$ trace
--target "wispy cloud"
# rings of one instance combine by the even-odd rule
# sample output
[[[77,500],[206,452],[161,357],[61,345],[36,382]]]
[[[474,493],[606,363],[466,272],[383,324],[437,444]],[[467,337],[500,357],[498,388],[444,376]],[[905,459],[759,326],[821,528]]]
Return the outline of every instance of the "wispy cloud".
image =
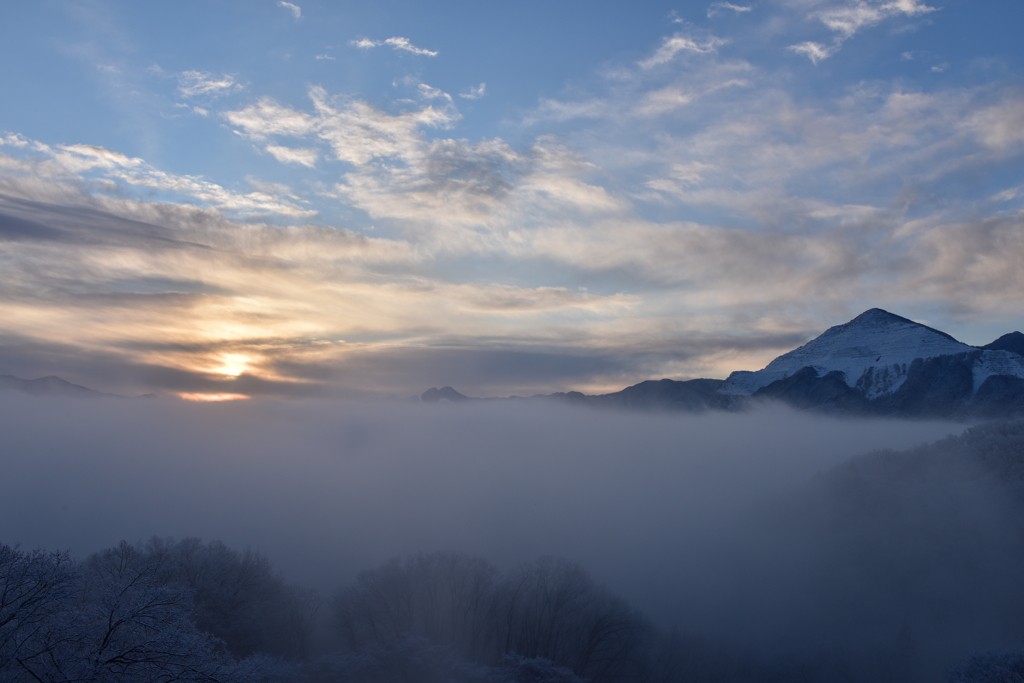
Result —
[[[452,100],[451,96],[438,88],[435,88],[424,83],[420,83],[416,86],[421,96],[422,97],[428,99],[443,99],[451,102]]]
[[[290,2],[286,2],[285,0],[279,0],[277,4],[278,6],[287,10],[291,12],[295,20],[301,19],[302,13],[301,8],[297,5]]]
[[[314,216],[315,212],[292,200],[282,200],[259,193],[238,193],[198,176],[170,174],[155,168],[140,158],[127,156],[98,146],[88,145],[59,145],[54,147],[35,141],[29,141],[25,148],[30,151],[31,156],[22,161],[11,160],[11,166],[20,172],[41,178],[66,179],[70,177],[98,175],[108,181],[121,182],[125,187],[146,188],[168,193],[170,197],[185,198],[219,210],[242,215],[260,215],[273,214],[297,218]]]
[[[109,150],[99,146],[79,144],[73,145],[58,145],[55,151],[40,143],[36,143],[32,146],[38,151],[49,152],[54,159],[72,173],[78,173],[98,168],[109,170],[121,168],[126,169],[136,169],[145,167],[145,162],[139,158],[130,158],[120,153]]]
[[[420,48],[412,44],[407,38],[401,37],[392,37],[381,41],[362,38],[350,41],[351,46],[362,49],[367,49],[380,46],[389,46],[398,51],[404,51],[416,55],[437,56],[439,52]]]
[[[531,150],[517,151],[501,140],[470,141],[434,137],[430,134],[453,126],[460,119],[448,95],[421,82],[416,88],[426,99],[444,103],[441,107],[430,105],[396,114],[386,113],[362,101],[331,97],[321,88],[310,89],[314,113],[304,113],[266,100],[225,116],[242,134],[262,144],[270,137],[292,137],[327,146],[327,156],[350,165],[333,189],[336,199],[361,209],[375,219],[400,220],[423,234],[431,248],[463,253],[506,248],[503,232],[514,225],[530,226],[543,215],[620,213],[624,206],[621,200],[587,178],[597,169],[550,140],[539,141]]]
[[[712,52],[726,41],[713,35],[701,40],[679,33],[672,36],[665,38],[662,44],[651,57],[638,63],[641,68],[648,69],[671,62],[680,52],[691,52],[703,54]]]
[[[523,119],[523,123],[531,126],[551,122],[562,122],[578,119],[617,120],[621,121],[658,116],[682,109],[737,88],[747,89],[752,87],[757,71],[747,62],[714,58],[710,57],[682,72],[664,72],[658,69],[646,69],[639,64],[621,68],[606,81],[613,90],[602,97],[584,97],[574,102],[545,98]]]
[[[986,244],[1000,243],[1008,254],[1024,255],[1024,245],[1010,238],[1015,219],[992,223],[991,234],[970,219],[978,210],[972,200],[938,209],[918,202],[951,177],[973,178],[980,168],[994,167],[1022,153],[1020,93],[1008,88],[993,103],[991,90],[969,88],[927,93],[896,84],[852,87],[836,98],[798,106],[788,89],[765,85],[766,72],[712,53],[669,77],[641,67],[617,69],[595,92],[580,92],[578,102],[542,101],[526,120],[533,125],[586,115],[585,133],[572,138],[572,147],[589,149],[589,158],[602,160],[602,170],[619,178],[645,173],[645,187],[630,194],[634,201],[674,207],[678,215],[700,216],[700,223],[596,220],[537,232],[533,246],[573,268],[641,269],[681,297],[686,282],[717,302],[761,301],[770,309],[791,295],[766,283],[784,280],[791,291],[813,292],[816,302],[886,299],[898,282],[907,289],[901,300],[932,301],[944,308],[963,300],[956,310],[986,309],[1008,293],[1001,283],[988,283],[998,294],[982,294],[984,277],[973,256],[959,255],[969,234],[986,234]],[[652,114],[686,109],[681,128],[661,124]],[[1006,274],[1011,259],[988,252],[984,258],[997,258],[996,271]],[[992,201],[1020,201],[1014,190],[994,194]],[[807,46],[809,56],[824,57],[830,46]],[[751,228],[734,230],[721,226],[735,222]],[[773,254],[756,265],[753,253]],[[947,260],[966,268],[958,276]],[[974,294],[956,293],[955,281]],[[703,267],[714,262],[714,273]]]
[[[485,96],[486,90],[486,83],[480,83],[478,86],[469,88],[458,94],[462,98],[473,100],[479,99]]]
[[[317,120],[306,114],[280,105],[270,98],[264,97],[255,104],[240,110],[230,111],[223,115],[233,125],[242,130],[247,137],[260,141],[271,135],[302,137],[314,131]]]
[[[275,145],[266,145],[265,150],[283,163],[290,163],[299,164],[311,168],[315,167],[317,160],[319,156],[316,150],[305,148],[292,148]]]
[[[524,117],[524,124],[533,125],[541,121],[566,121],[578,118],[600,118],[609,114],[614,104],[606,100],[594,98],[581,101],[572,101],[568,102],[555,99],[543,98],[533,112]]]
[[[807,41],[799,44],[789,46],[788,49],[799,54],[806,55],[815,65],[824,60],[831,56],[839,48],[836,46],[828,46],[812,41]]]
[[[864,28],[876,25],[887,18],[895,16],[916,16],[936,11],[937,8],[925,5],[919,0],[897,0],[893,2],[872,2],[859,0],[845,3],[815,13],[815,17],[830,29],[838,33],[844,38],[848,38]]]
[[[990,201],[1001,202],[1011,201],[1023,195],[1024,195],[1024,186],[1018,186],[1001,191],[990,197]]]
[[[409,52],[413,54],[431,56],[436,56],[439,52],[416,47],[406,38],[402,37],[391,37],[382,42],[398,50]]]
[[[396,157],[416,158],[421,139],[420,127],[442,128],[450,125],[459,118],[458,113],[448,105],[438,108],[430,106],[396,115],[387,114],[363,102],[342,100],[336,103],[322,88],[314,87],[309,92],[316,114],[308,114],[276,103],[266,98],[242,110],[227,112],[224,117],[246,136],[259,141],[271,136],[303,137],[312,135],[329,145],[337,159],[357,165],[364,165],[374,159]]]
[[[750,12],[753,8],[750,6],[744,6],[726,2],[714,2],[708,7],[707,14],[708,18],[712,18],[724,11],[730,11],[739,14]]]
[[[806,56],[816,64],[836,53],[844,42],[862,30],[874,26],[891,17],[912,17],[934,12],[937,8],[924,4],[921,0],[843,0],[821,9],[811,12],[808,18],[821,22],[836,35],[828,48],[820,43],[810,41],[791,46],[790,49]]]
[[[182,72],[178,77],[178,92],[185,97],[193,97],[206,95],[217,96],[242,89],[241,85],[236,82],[232,76],[224,75],[217,76],[206,72],[193,70]]]

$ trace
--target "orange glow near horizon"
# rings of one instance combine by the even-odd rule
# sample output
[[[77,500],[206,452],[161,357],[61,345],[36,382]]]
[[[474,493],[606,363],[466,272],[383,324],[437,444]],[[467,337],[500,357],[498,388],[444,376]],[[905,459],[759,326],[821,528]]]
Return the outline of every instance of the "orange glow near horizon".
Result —
[[[247,400],[252,397],[243,394],[225,393],[206,394],[202,393],[179,393],[178,396],[184,400],[200,402],[219,402],[224,401]]]

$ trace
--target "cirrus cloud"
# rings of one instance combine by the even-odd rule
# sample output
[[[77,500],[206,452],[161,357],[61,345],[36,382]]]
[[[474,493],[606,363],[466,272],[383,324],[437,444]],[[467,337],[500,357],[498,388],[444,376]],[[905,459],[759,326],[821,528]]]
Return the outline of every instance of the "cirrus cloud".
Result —
[[[287,1],[283,0],[279,0],[277,4],[278,6],[287,10],[291,13],[294,19],[297,20],[302,17],[302,12],[301,8],[297,5]]]
[[[862,30],[876,25],[889,18],[896,17],[914,17],[934,12],[937,8],[923,4],[922,0],[843,0],[833,3],[826,3],[826,8],[813,10],[807,18],[820,22],[835,34],[830,46],[814,41],[807,41],[789,46],[790,50],[806,56],[815,64],[833,55],[840,49],[844,42]]]
[[[178,77],[178,90],[181,95],[188,98],[207,95],[212,96],[218,96],[239,90],[243,87],[236,82],[232,76],[224,75],[217,76],[206,72],[192,70],[183,72]]]
[[[397,36],[382,40],[374,40],[366,38],[355,39],[349,42],[351,46],[362,49],[367,49],[380,46],[389,46],[398,51],[403,51],[413,54],[433,57],[440,54],[436,51],[420,48],[412,44],[410,40],[406,38]]]

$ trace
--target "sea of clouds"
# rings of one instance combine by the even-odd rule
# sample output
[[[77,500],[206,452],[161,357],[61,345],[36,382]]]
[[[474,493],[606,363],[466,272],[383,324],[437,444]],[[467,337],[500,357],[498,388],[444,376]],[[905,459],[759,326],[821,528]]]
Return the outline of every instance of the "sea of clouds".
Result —
[[[681,577],[713,572],[711,548],[737,542],[736,532],[761,504],[805,486],[817,473],[858,454],[880,448],[904,448],[962,431],[964,425],[945,422],[831,419],[775,408],[742,414],[656,415],[572,408],[548,402],[496,402],[465,405],[262,400],[200,405],[167,399],[90,401],[13,396],[0,397],[4,476],[0,480],[0,540],[28,548],[69,549],[79,557],[123,540],[140,541],[155,535],[212,539],[265,552],[289,579],[329,592],[366,568],[409,552],[449,550],[481,555],[507,568],[542,555],[558,555],[581,563],[598,579],[655,617],[670,622]]]

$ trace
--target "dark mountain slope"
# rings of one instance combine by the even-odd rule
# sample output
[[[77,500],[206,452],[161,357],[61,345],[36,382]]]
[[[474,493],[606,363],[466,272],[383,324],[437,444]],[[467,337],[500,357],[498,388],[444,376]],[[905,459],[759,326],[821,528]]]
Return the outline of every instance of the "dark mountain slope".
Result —
[[[1018,331],[1003,335],[996,340],[980,348],[987,350],[998,350],[1009,351],[1024,356],[1024,334]]]

